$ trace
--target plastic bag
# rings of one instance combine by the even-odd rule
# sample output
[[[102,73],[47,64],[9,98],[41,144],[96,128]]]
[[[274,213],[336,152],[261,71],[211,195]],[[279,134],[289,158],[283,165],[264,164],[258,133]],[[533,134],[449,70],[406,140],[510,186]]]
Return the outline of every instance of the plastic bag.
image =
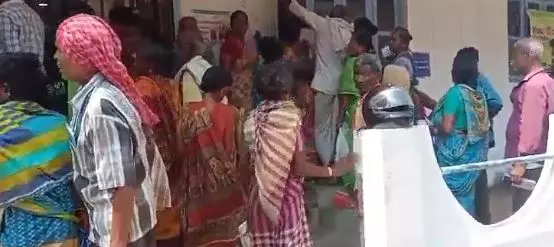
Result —
[[[238,229],[239,229],[240,238],[241,244],[242,247],[253,247],[252,239],[248,233],[248,226],[246,221],[240,225]]]
[[[342,124],[339,130],[337,137],[335,148],[335,161],[337,161],[341,158],[346,156],[351,152],[350,147],[347,136],[348,134],[352,133],[351,129],[350,128],[347,124]]]

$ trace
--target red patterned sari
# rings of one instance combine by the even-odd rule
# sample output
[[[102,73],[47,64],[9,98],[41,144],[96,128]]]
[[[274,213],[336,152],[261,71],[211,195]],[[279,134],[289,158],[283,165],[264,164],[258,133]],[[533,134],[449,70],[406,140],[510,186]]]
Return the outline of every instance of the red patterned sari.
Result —
[[[199,246],[236,247],[239,241],[238,227],[245,219],[245,194],[240,182],[240,177],[236,159],[237,153],[236,126],[238,114],[234,107],[214,102],[205,101],[189,103],[187,111],[189,112],[187,119],[182,119],[180,129],[184,143],[182,157],[184,161],[183,165],[171,170],[171,176],[178,176],[181,183],[172,188],[174,203],[183,209],[181,213],[181,223],[184,234],[184,246]]]

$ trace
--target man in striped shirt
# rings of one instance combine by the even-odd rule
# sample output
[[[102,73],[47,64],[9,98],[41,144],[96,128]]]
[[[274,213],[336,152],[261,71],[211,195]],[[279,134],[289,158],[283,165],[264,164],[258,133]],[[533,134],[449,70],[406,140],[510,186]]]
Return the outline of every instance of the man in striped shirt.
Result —
[[[100,246],[110,246],[110,238],[115,226],[112,222],[112,217],[131,217],[130,246],[153,246],[155,239],[152,230],[156,223],[156,203],[153,184],[147,179],[149,170],[146,136],[142,130],[139,117],[129,100],[113,85],[98,73],[79,91],[71,101],[74,115],[70,124],[75,139],[74,154],[75,170],[74,180],[75,186],[82,198],[89,213],[90,225],[90,240]],[[133,209],[123,213],[117,206],[126,203],[118,200],[118,194],[124,195],[126,191],[134,191]]]
[[[120,60],[121,44],[114,32],[105,21],[98,17],[90,15],[77,15],[64,20],[60,25],[56,34],[57,52],[55,56],[62,76],[66,79],[75,81],[82,86],[71,101],[73,115],[70,124],[74,165],[74,184],[88,211],[90,226],[89,239],[97,246],[121,247],[125,246],[142,247],[152,247],[156,245],[153,229],[156,223],[156,211],[158,206],[169,207],[169,187],[163,163],[151,138],[147,138],[146,131],[160,120],[152,113],[136,91],[133,80]]]

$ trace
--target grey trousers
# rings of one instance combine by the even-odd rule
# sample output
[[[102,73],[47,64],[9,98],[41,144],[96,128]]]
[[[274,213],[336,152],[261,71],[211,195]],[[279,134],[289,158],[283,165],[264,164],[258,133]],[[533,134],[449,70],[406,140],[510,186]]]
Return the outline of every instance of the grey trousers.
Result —
[[[531,194],[533,192],[513,187],[513,211],[514,213],[518,211],[525,203]],[[526,171],[523,177],[531,180],[538,181],[540,177],[541,171],[542,173],[542,168],[537,168],[533,169],[530,169]]]
[[[314,112],[315,146],[317,152],[323,164],[327,164],[332,163],[335,150],[336,139],[338,132],[337,126],[339,106],[338,96],[326,94],[318,91],[314,96]]]

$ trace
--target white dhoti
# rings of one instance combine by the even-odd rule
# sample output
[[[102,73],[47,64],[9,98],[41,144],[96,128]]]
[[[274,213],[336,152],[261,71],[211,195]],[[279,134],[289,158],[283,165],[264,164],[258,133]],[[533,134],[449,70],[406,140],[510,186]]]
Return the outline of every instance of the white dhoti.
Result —
[[[337,126],[339,106],[338,95],[330,95],[317,91],[314,95],[314,119],[315,141],[315,148],[321,160],[322,164],[328,164],[332,161],[335,151],[335,146],[337,134]]]

